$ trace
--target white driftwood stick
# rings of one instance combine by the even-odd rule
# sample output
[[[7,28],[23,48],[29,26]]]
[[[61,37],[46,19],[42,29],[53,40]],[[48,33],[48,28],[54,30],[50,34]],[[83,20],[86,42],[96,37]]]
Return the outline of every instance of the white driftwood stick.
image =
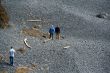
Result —
[[[66,49],[70,47],[71,46],[65,46],[64,48]]]
[[[25,45],[29,48],[33,48],[27,43],[27,38],[25,38],[24,41]]]
[[[36,22],[41,21],[43,20],[26,20],[29,22]]]

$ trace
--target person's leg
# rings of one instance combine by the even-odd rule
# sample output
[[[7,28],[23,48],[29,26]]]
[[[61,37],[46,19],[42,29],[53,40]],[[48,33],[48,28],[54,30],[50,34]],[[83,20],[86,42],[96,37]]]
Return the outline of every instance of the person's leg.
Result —
[[[56,33],[56,39],[58,39],[58,33]]]
[[[12,65],[12,57],[10,55],[10,65]]]
[[[60,33],[56,33],[56,39],[60,40]]]
[[[56,40],[57,38],[57,32],[56,34]]]
[[[60,33],[58,33],[58,40],[60,40]]]
[[[10,66],[11,64],[11,57],[9,57],[10,59]]]
[[[51,38],[51,32],[49,38],[50,40]]]
[[[53,41],[53,32],[51,35]]]
[[[14,57],[12,57],[12,66],[14,63]]]

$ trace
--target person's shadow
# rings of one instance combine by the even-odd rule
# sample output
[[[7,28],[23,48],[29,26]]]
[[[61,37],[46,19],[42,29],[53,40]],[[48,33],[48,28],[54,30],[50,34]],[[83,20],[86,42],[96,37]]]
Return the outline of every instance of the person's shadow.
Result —
[[[0,69],[7,68],[8,66],[12,66],[11,65],[3,60],[2,61],[1,63],[0,61]]]
[[[7,73],[8,69],[8,66],[10,66],[10,64],[5,62],[6,61],[2,61],[1,63],[0,61],[0,73]]]

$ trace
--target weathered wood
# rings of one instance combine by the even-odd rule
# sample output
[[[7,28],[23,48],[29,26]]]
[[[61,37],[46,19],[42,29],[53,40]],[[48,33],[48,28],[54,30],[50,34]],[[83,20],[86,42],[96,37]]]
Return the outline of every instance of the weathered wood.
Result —
[[[26,20],[29,22],[38,22],[43,20]]]
[[[24,41],[25,45],[29,48],[33,48],[27,43],[27,38],[25,38]]]

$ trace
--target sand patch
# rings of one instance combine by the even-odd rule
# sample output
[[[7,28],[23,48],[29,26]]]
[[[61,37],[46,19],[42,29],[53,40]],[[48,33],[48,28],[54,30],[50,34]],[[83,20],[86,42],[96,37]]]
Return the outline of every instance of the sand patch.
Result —
[[[15,71],[15,73],[29,73],[29,72],[31,69],[27,67],[23,66],[25,67],[17,67]]]
[[[28,29],[30,28],[24,28],[23,30],[22,28],[22,33],[26,35],[27,36],[37,37],[42,38],[48,38],[49,36],[49,34],[41,31],[40,29],[32,28]]]
[[[17,51],[23,54],[24,53],[26,52],[26,48],[20,48],[15,51]]]

